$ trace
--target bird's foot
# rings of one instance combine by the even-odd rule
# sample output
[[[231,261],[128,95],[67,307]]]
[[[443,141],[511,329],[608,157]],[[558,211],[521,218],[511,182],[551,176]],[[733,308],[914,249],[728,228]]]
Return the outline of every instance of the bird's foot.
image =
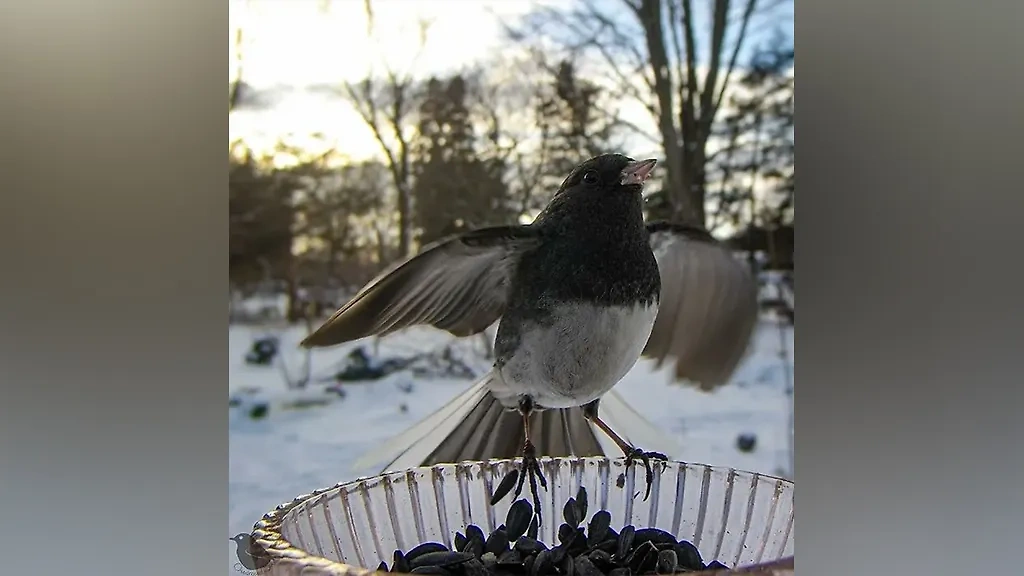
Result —
[[[667,456],[661,453],[645,451],[635,447],[625,455],[625,465],[627,469],[638,459],[643,463],[645,470],[646,484],[647,484],[644,500],[645,502],[649,497],[653,480],[653,468],[651,463],[651,459],[663,461],[669,460]]]
[[[529,477],[530,487],[534,508],[539,520],[541,506],[538,488],[538,484],[546,490],[547,486],[547,481],[541,470],[536,454],[536,450],[532,442],[527,441],[524,446],[524,453],[520,469],[514,469],[505,476],[495,491],[491,501],[492,506],[499,501],[515,486],[513,494],[513,500],[518,499],[522,493],[526,478]]]

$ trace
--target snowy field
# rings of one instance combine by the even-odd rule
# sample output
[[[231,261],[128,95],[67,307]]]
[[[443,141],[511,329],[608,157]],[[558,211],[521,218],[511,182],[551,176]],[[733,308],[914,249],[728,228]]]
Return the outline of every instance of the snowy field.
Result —
[[[229,535],[250,531],[264,513],[300,494],[378,472],[355,467],[356,460],[384,441],[420,420],[473,383],[471,379],[416,378],[405,371],[371,383],[344,384],[345,397],[324,390],[328,383],[316,381],[330,376],[351,350],[362,343],[371,352],[373,345],[363,342],[312,352],[312,385],[300,392],[287,390],[279,366],[249,366],[243,360],[254,339],[266,335],[278,336],[287,368],[292,374],[300,371],[303,355],[296,347],[305,333],[304,327],[277,327],[229,326],[229,395],[243,399],[241,405],[229,408]],[[766,318],[758,327],[752,351],[730,384],[710,394],[668,383],[668,372],[654,369],[651,362],[642,360],[616,387],[633,406],[674,439],[682,453],[668,455],[675,459],[789,476],[789,420],[792,401],[787,378],[792,376],[793,332]],[[380,340],[380,356],[438,349],[454,342],[457,352],[482,375],[489,366],[482,353],[483,344],[479,338],[456,340],[442,332],[427,328],[417,328]],[[755,433],[757,441],[754,451],[745,454],[735,447],[738,434]],[[264,418],[252,419],[247,413],[256,402],[265,402],[271,407]],[[236,574],[234,544],[225,539],[229,574]],[[313,406],[293,407],[300,400],[313,400]],[[787,350],[787,367],[779,354]],[[656,445],[644,448],[665,451]]]

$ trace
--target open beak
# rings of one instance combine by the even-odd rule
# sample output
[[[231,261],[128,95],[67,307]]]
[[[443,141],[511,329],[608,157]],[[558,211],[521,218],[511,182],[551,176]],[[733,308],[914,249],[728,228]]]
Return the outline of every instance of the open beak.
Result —
[[[644,160],[631,162],[622,170],[621,175],[620,183],[624,185],[642,185],[649,177],[657,162],[656,158]]]

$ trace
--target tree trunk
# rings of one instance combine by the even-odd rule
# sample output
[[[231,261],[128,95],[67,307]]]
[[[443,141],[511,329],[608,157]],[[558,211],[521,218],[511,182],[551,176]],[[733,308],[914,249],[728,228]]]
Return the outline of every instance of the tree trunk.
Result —
[[[399,258],[407,257],[410,253],[411,247],[412,225],[412,219],[411,192],[406,181],[398,186],[399,202],[398,202],[400,226],[399,235]]]
[[[299,301],[297,284],[294,273],[290,272],[286,280],[287,290],[287,321],[292,324],[302,318],[302,307]]]
[[[694,146],[686,146],[682,151],[682,183],[674,197],[673,205],[675,212],[674,219],[682,223],[705,228],[706,169],[703,144]]]

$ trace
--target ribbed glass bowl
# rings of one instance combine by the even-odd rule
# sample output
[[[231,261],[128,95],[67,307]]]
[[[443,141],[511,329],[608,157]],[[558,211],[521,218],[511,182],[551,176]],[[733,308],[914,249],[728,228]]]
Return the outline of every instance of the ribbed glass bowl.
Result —
[[[257,523],[251,537],[269,553],[272,562],[258,572],[271,575],[326,574],[370,574],[381,561],[391,563],[394,549],[406,551],[423,542],[434,541],[451,547],[454,533],[476,523],[487,534],[502,524],[512,500],[511,494],[493,507],[489,503],[493,490],[515,463],[508,459],[424,467],[357,480],[314,492],[278,507]],[[548,490],[539,489],[543,508],[539,539],[549,545],[556,545],[562,507],[581,485],[586,487],[590,508],[586,521],[600,508],[611,512],[613,529],[632,524],[637,528],[656,527],[695,544],[706,563],[714,559],[733,568],[771,562],[793,556],[794,484],[787,480],[733,469],[678,462],[657,463],[650,499],[643,501],[644,473],[642,466],[624,467],[623,459],[589,458],[542,458],[539,463],[548,481]],[[617,478],[625,471],[624,487],[617,487]],[[530,497],[527,482],[522,496]]]

